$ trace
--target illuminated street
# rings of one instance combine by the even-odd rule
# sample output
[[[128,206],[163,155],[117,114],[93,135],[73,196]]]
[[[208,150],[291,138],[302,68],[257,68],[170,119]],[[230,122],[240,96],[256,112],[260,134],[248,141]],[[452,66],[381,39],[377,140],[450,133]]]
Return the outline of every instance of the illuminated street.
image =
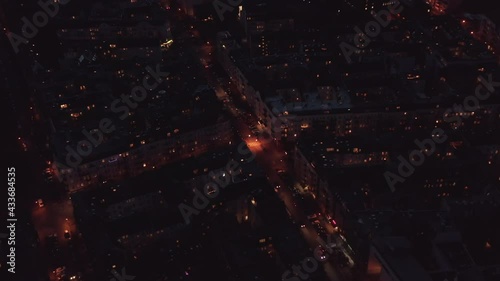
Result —
[[[7,180],[2,233],[1,281],[450,281],[499,281],[500,277],[500,61],[500,13],[494,0],[411,0],[399,1],[361,0],[323,1],[285,0],[234,1],[230,0],[117,0],[30,1],[20,0],[0,2],[0,87],[4,95]]]

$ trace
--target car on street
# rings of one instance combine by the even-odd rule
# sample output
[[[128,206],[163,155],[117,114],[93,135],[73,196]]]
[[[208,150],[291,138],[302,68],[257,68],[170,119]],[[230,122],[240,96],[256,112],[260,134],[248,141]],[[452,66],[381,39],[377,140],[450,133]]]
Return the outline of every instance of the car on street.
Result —
[[[54,273],[57,281],[62,280],[66,277],[66,267],[64,266],[60,267],[59,267],[54,270]]]
[[[323,261],[327,259],[327,251],[321,246],[318,247],[318,252],[320,260],[321,261]]]

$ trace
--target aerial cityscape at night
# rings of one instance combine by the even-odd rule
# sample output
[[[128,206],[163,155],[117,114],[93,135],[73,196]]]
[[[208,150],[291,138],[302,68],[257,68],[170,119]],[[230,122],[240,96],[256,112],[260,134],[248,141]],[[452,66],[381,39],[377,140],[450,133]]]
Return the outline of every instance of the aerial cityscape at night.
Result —
[[[394,281],[500,281],[500,6],[492,0],[5,0],[0,0],[0,92],[3,98],[5,138],[2,143],[7,182],[2,194],[0,242],[0,281]]]

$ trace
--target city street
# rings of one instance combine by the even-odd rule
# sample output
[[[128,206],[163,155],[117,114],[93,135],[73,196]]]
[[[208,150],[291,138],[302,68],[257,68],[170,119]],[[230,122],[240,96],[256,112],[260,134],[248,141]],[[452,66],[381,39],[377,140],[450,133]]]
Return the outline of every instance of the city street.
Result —
[[[281,171],[290,176],[294,173],[286,152],[270,137],[266,137],[262,132],[255,134],[250,127],[260,127],[255,116],[244,108],[237,106],[235,100],[241,101],[243,98],[230,84],[229,77],[218,78],[213,68],[206,68],[204,66],[206,78],[210,85],[215,91],[218,98],[225,104],[228,111],[234,119],[235,128],[240,136],[249,148],[256,156],[256,161],[264,170],[271,184],[276,188],[278,195],[284,202],[294,221],[298,224],[305,224],[306,228],[300,229],[310,248],[314,249],[320,245],[318,241],[319,236],[309,222],[305,213],[300,207],[300,203],[296,201],[291,190],[292,186],[287,186],[277,171]],[[329,260],[323,263],[324,269],[327,275],[331,281],[341,281],[330,258]],[[201,46],[197,52],[200,57],[200,61],[210,61],[210,58],[213,54],[213,49],[206,46]],[[227,93],[223,88],[228,88],[232,89],[231,94]],[[226,85],[220,84],[220,81],[225,81]],[[193,31],[194,35],[200,32]]]
[[[488,1],[439,0],[431,1],[242,1],[127,0],[105,1],[19,1],[0,1],[0,20],[4,37],[0,51],[0,79],[5,98],[8,196],[5,209],[7,226],[1,242],[8,245],[0,264],[14,280],[47,281],[392,281],[487,281],[500,280],[500,195],[500,69],[500,12]]]

